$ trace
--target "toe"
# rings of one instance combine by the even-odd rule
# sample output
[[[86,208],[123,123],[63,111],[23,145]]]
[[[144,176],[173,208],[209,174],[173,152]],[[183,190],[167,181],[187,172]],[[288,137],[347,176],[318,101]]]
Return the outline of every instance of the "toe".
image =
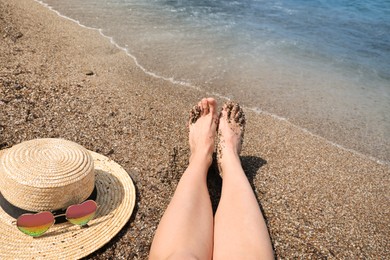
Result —
[[[238,112],[240,107],[239,106],[237,103],[232,103],[232,107],[231,112],[232,110],[232,116],[234,117],[236,116]]]
[[[201,101],[202,113],[202,115],[207,115],[209,112],[209,106],[207,98],[203,98]]]
[[[231,121],[234,117],[234,113],[232,113],[233,108],[233,104],[235,104],[231,101],[227,101],[229,102],[226,102],[223,109],[226,113],[226,118],[228,122],[232,122]]]
[[[217,109],[217,103],[215,99],[213,98],[207,98],[208,101],[210,114],[212,115],[214,122],[214,123],[218,125],[218,121],[219,117]]]
[[[233,117],[235,122],[239,123],[242,117],[243,117],[243,113],[242,109],[238,103],[235,103],[232,110],[232,117]]]
[[[199,105],[195,105],[195,107],[194,105],[190,111],[189,120],[188,126],[189,125],[194,124],[199,118],[201,114],[201,109]]]
[[[211,114],[216,115],[217,113],[217,103],[215,99],[213,98],[207,98],[207,101],[209,106],[209,110]]]
[[[221,118],[225,120],[227,119],[227,107],[226,102],[221,109],[219,116]]]

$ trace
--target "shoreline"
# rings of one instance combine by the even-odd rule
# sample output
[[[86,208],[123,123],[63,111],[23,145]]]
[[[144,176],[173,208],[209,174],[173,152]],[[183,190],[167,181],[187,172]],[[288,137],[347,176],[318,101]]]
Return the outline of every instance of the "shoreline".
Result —
[[[0,91],[0,150],[26,140],[41,137],[60,137],[77,142],[89,149],[106,155],[120,164],[131,174],[137,188],[137,202],[131,220],[111,242],[90,256],[94,259],[106,259],[112,257],[122,257],[128,259],[145,259],[156,227],[187,164],[189,153],[186,124],[189,108],[207,93],[187,88],[179,88],[171,83],[146,75],[128,56],[97,33],[64,19],[35,1],[25,0],[14,2],[10,0],[0,0],[0,27],[3,40],[1,44]],[[243,165],[265,214],[273,243],[278,258],[298,257],[305,258],[309,257],[352,258],[361,257],[384,258],[389,257],[387,236],[390,232],[386,210],[389,206],[390,167],[371,160],[367,157],[340,148],[297,128],[287,121],[278,120],[264,113],[259,114],[245,108],[248,122],[242,155]],[[209,184],[214,210],[217,202],[221,181],[215,172],[211,169]],[[93,71],[94,75],[87,76],[86,71]],[[220,107],[223,100],[217,97]]]
[[[119,49],[123,51],[148,75],[175,84],[200,90],[207,89],[207,95],[217,96],[224,100],[234,94],[237,100],[241,100],[241,104],[253,111],[266,111],[275,117],[287,120],[303,131],[309,131],[314,135],[325,139],[339,147],[343,147],[350,151],[354,151],[381,163],[390,164],[389,155],[390,139],[386,131],[390,125],[384,112],[388,106],[384,106],[386,99],[382,97],[386,92],[379,94],[377,86],[370,90],[361,90],[370,87],[350,77],[349,79],[327,72],[321,75],[322,70],[328,71],[329,68],[319,65],[312,71],[288,70],[288,64],[283,62],[262,68],[263,80],[255,83],[261,85],[261,91],[256,91],[242,83],[241,91],[234,91],[234,77],[245,78],[245,75],[240,74],[210,85],[195,82],[183,81],[165,76],[148,67],[148,60],[143,60],[142,55],[136,55],[115,41],[114,36],[105,35],[105,27],[92,27],[82,24],[83,19],[79,20],[65,16],[59,9],[70,15],[65,9],[61,9],[59,5],[57,10],[39,0],[35,0],[56,13],[61,17],[74,22],[82,27],[97,31]],[[328,81],[321,82],[312,75],[316,75],[320,78],[328,78]],[[307,76],[299,78],[295,76],[303,72]],[[151,62],[156,64],[160,63],[159,58]],[[334,92],[331,86],[337,86],[338,91]],[[230,93],[225,96],[217,93]],[[276,68],[279,73],[272,72]],[[182,73],[180,67],[177,73]],[[283,71],[284,76],[279,75]],[[366,95],[371,95],[370,99]],[[280,88],[281,83],[284,87]]]

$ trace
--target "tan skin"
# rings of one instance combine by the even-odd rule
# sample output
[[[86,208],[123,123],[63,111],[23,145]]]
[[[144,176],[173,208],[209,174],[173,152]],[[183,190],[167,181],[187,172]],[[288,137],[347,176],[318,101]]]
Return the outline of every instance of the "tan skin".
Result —
[[[164,214],[157,229],[150,251],[150,259],[274,259],[273,250],[266,225],[255,196],[242,168],[239,156],[239,152],[241,148],[241,131],[239,125],[233,120],[228,120],[225,106],[219,119],[216,101],[212,98],[203,98],[198,105],[201,109],[200,117],[193,123],[189,124],[189,141],[191,153],[188,167],[185,171],[180,180],[173,197]],[[213,218],[211,202],[206,183],[208,169],[211,165],[217,128],[217,123],[220,133],[220,156],[218,160],[223,173],[223,180],[221,197],[215,217]],[[231,117],[236,116],[236,111],[232,111]]]

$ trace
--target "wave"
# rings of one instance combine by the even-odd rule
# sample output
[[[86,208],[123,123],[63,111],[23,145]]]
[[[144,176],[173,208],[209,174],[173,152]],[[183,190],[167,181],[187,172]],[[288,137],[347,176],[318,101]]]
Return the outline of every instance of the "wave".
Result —
[[[175,85],[191,88],[200,91],[204,92],[207,96],[214,96],[224,100],[230,100],[230,98],[220,93],[207,91],[195,85],[185,81],[178,80],[173,77],[166,77],[154,72],[149,70],[142,65],[138,60],[136,56],[131,53],[128,49],[120,45],[115,41],[114,37],[104,34],[103,29],[84,25],[80,21],[67,16],[62,14],[58,11],[48,4],[41,0],[33,0],[51,11],[55,13],[60,17],[66,19],[75,23],[79,26],[87,29],[97,31],[102,37],[106,39],[114,46],[120,50],[126,53],[126,55],[132,59],[137,67],[141,69],[145,74],[154,78],[162,80],[167,81]],[[285,122],[297,129],[315,138],[317,138],[331,145],[343,150],[368,159],[374,161],[379,164],[389,166],[390,162],[379,159],[373,156],[367,155],[353,149],[348,148],[342,145],[336,143],[312,132],[308,129],[297,125],[291,122],[286,118],[273,113],[268,112],[258,107],[248,107],[243,105],[244,108],[252,111],[258,114],[263,114],[271,117],[279,121]]]

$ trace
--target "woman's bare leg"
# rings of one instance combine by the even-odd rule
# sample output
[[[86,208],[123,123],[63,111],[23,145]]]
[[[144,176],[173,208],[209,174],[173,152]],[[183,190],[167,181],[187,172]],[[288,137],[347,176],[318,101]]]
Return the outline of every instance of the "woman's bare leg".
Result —
[[[244,128],[245,120],[242,110],[236,103],[229,102],[224,105],[219,123],[219,127],[218,134],[220,139],[217,150],[218,154],[218,161],[222,174],[223,182],[220,202],[216,212],[214,228],[214,259],[273,259],[273,251],[268,231],[256,198],[247,178],[242,168],[239,156]]]
[[[216,108],[216,102],[213,98],[202,99],[202,101],[192,109],[189,125],[189,140],[191,153],[189,165],[180,180],[173,197],[161,220],[156,232],[151,248],[150,255],[150,259],[211,259],[213,247],[213,215],[211,203],[207,187],[207,175],[208,169],[211,164],[218,119]]]

